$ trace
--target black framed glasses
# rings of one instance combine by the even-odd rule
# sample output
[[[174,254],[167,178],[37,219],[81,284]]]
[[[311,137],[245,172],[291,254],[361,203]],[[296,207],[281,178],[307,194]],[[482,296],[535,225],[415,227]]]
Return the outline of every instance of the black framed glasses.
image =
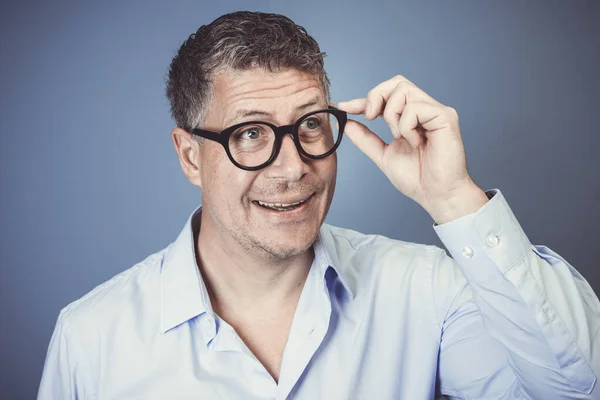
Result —
[[[250,121],[237,124],[229,127],[220,132],[216,132],[199,129],[192,129],[190,133],[219,143],[224,147],[227,154],[233,164],[242,169],[252,171],[262,169],[275,160],[280,150],[284,135],[291,134],[297,149],[300,154],[309,159],[322,159],[334,153],[341,142],[347,118],[347,113],[329,105],[328,109],[313,111],[302,116],[293,125],[278,126],[262,121]]]

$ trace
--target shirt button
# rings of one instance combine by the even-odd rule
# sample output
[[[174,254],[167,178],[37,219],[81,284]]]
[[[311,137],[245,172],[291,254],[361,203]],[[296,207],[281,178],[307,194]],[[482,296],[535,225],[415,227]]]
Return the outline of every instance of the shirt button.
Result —
[[[473,250],[469,247],[464,247],[462,251],[462,255],[466,258],[471,258],[473,255],[474,254]]]
[[[494,247],[498,245],[499,243],[499,237],[494,235],[492,235],[487,237],[486,242],[489,247]]]

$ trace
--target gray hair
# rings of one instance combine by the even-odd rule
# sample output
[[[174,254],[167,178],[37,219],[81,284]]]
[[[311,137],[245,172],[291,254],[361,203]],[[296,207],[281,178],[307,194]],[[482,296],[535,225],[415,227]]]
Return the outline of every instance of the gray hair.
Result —
[[[166,93],[171,105],[171,114],[178,127],[188,130],[200,127],[206,114],[213,91],[213,79],[216,74],[227,69],[238,70],[247,70],[258,67],[274,72],[292,68],[315,75],[319,81],[326,99],[329,103],[329,92],[330,82],[324,69],[324,60],[325,53],[321,52],[318,44],[307,32],[304,28],[283,15],[258,12],[241,11],[223,15],[207,25],[203,25],[184,42],[170,64],[166,87]]]

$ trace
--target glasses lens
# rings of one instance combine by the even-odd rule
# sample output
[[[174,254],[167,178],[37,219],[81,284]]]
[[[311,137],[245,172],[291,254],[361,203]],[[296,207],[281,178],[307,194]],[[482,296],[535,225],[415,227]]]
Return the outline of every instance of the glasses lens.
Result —
[[[256,167],[268,161],[273,151],[275,139],[275,134],[269,125],[257,124],[256,123],[242,126],[238,128],[230,135],[229,142],[229,149],[232,156],[235,161],[240,164],[247,167]]]
[[[326,112],[323,112],[311,115],[302,120],[298,128],[298,134],[302,149],[307,153],[313,156],[321,156],[329,152],[335,145],[339,136],[338,122],[334,114]]]

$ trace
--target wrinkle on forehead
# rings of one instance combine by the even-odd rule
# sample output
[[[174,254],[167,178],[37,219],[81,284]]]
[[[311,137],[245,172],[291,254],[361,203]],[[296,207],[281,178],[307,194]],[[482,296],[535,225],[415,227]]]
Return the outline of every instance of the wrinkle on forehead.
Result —
[[[317,97],[323,100],[323,104],[326,105],[321,86],[317,78],[312,74],[296,70],[286,70],[279,72],[272,72],[260,69],[261,70],[237,71],[230,71],[226,73],[222,73],[215,77],[215,93],[221,110],[223,110],[220,120],[224,121],[226,117],[234,114],[236,108],[246,108],[253,107],[260,108],[266,112],[272,112],[277,111],[284,114],[296,107],[302,101]]]
[[[238,97],[243,97],[251,93],[255,97],[269,97],[275,94],[284,95],[289,92],[293,92],[297,89],[306,89],[314,87],[320,89],[319,81],[312,76],[304,73],[300,74],[296,73],[293,74],[289,73],[281,73],[277,75],[271,73],[269,79],[262,79],[266,76],[262,75],[256,78],[260,79],[260,84],[258,84],[257,79],[249,79],[251,76],[241,76],[233,78],[229,81],[230,87],[230,97],[234,102]]]

